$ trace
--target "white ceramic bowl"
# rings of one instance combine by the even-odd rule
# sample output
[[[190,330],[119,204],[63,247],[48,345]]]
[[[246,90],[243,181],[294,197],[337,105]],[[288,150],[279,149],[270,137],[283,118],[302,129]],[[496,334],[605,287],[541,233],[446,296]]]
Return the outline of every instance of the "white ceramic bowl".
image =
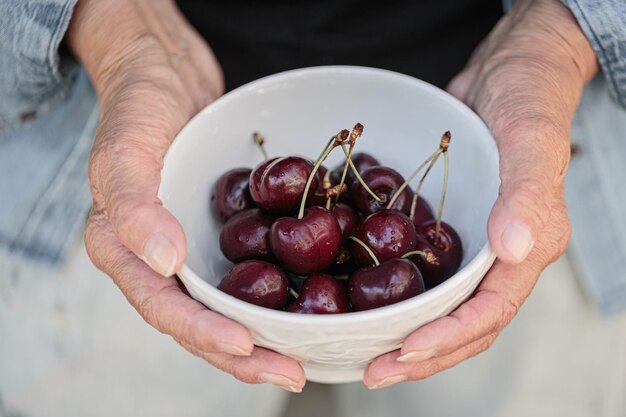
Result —
[[[246,326],[251,331],[256,344],[292,357],[302,362],[309,380],[327,383],[342,383],[361,379],[364,368],[373,358],[400,347],[406,336],[419,327],[450,312],[470,296],[495,259],[488,245],[486,229],[488,215],[497,195],[499,183],[497,150],[489,130],[474,112],[444,91],[411,77],[383,70],[357,67],[331,66],[290,71],[261,79],[230,92],[201,111],[179,133],[165,159],[159,195],[165,206],[181,221],[188,240],[188,256],[179,276],[192,296],[210,308]],[[212,185],[222,172],[235,167],[255,167],[261,160],[260,150],[252,143],[252,131],[260,131],[267,139],[266,145],[271,155],[301,154],[315,159],[331,136],[343,128],[349,129],[358,121],[366,127],[356,150],[368,152],[406,176],[435,149],[443,132],[451,130],[449,185],[443,219],[456,228],[465,247],[461,269],[446,282],[419,296],[384,308],[339,315],[304,315],[266,309],[239,300],[215,289],[223,274],[231,265],[220,252],[218,240],[221,225],[210,212],[209,199]],[[439,163],[425,183],[422,195],[436,208],[438,204],[442,181],[443,163]],[[331,168],[342,159],[339,150],[324,164]]]

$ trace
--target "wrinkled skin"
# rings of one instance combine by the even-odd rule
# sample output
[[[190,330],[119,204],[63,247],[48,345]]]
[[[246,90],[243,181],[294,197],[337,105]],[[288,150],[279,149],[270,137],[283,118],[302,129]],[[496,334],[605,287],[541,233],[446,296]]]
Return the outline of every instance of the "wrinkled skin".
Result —
[[[181,268],[186,255],[186,241],[180,224],[161,204],[157,197],[163,157],[180,128],[199,110],[224,92],[220,67],[210,49],[185,20],[172,1],[130,0],[79,0],[67,34],[68,45],[86,69],[94,85],[100,101],[101,117],[89,163],[89,179],[94,202],[85,233],[86,250],[96,266],[110,276],[145,320],[160,331],[172,335],[184,348],[247,383],[269,382],[293,392],[299,392],[306,382],[303,370],[295,360],[254,346],[248,329],[209,310],[184,293],[173,274]],[[426,325],[407,337],[401,349],[375,359],[364,373],[364,383],[371,388],[380,388],[402,381],[422,379],[453,366],[489,347],[502,329],[509,323],[532,289],[542,270],[565,251],[570,229],[565,206],[563,182],[569,159],[569,128],[584,85],[598,69],[594,53],[572,14],[557,0],[519,0],[476,51],[467,66],[449,85],[449,91],[474,109],[490,127],[496,139],[500,155],[501,190],[489,219],[488,236],[498,259],[471,299],[447,316]]]
[[[486,122],[493,132],[500,154],[500,194],[491,212],[488,224],[489,242],[498,258],[471,298],[450,314],[426,325],[409,335],[400,349],[381,356],[369,365],[364,375],[364,383],[370,388],[383,388],[399,382],[425,379],[489,348],[500,332],[513,318],[533,288],[542,271],[564,253],[570,234],[570,226],[565,206],[564,179],[569,160],[569,136],[571,123],[585,83],[589,81],[597,70],[597,63],[591,47],[571,13],[557,0],[516,0],[513,11],[504,16],[487,38],[476,50],[465,69],[449,84],[448,90],[475,110]]]

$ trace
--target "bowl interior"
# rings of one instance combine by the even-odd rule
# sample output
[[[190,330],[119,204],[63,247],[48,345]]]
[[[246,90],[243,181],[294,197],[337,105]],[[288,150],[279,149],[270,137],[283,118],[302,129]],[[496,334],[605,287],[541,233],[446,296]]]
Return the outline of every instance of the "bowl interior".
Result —
[[[221,224],[211,213],[209,200],[213,183],[223,172],[236,167],[255,167],[263,158],[252,140],[252,131],[260,131],[266,138],[266,146],[271,156],[296,154],[315,159],[332,135],[360,121],[365,128],[355,151],[371,152],[383,164],[394,168],[405,176],[435,150],[443,131],[451,130],[449,181],[443,219],[458,231],[464,246],[463,266],[476,256],[487,243],[486,227],[488,215],[496,197],[499,183],[497,151],[488,129],[473,112],[448,94],[423,82],[388,71],[354,67],[319,67],[287,72],[259,80],[233,91],[204,109],[181,131],[167,154],[159,194],[165,205],[182,223],[188,242],[187,267],[212,285],[217,285],[223,274],[231,265],[221,253],[218,241]],[[443,181],[443,157],[425,182],[421,193],[436,211]],[[336,150],[325,164],[330,169],[342,160],[341,150]]]

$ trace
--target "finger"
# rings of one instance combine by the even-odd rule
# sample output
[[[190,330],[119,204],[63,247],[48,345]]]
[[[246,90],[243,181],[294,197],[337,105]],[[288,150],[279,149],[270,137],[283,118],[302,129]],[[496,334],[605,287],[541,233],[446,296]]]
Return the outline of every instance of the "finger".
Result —
[[[394,359],[400,363],[409,364],[409,368],[393,367],[394,370],[410,368],[410,364],[421,363],[458,354],[454,352],[475,352],[471,349],[467,350],[467,346],[479,346],[481,341],[494,337],[511,321],[534,286],[541,271],[550,263],[557,259],[565,250],[570,232],[570,227],[565,208],[563,187],[554,201],[548,226],[543,232],[532,254],[523,264],[513,265],[497,261],[485,277],[473,297],[449,315],[436,320],[418,329],[407,337]],[[377,380],[381,380],[382,376],[377,373]],[[446,364],[447,362],[432,362]]]
[[[488,234],[491,247],[501,261],[512,263],[520,263],[526,258],[533,248],[537,238],[544,228],[549,217],[551,209],[551,204],[557,189],[563,181],[569,160],[569,150],[567,129],[541,119],[531,117],[519,119],[496,132],[500,156],[500,173],[501,183],[499,196],[491,212],[488,223]]]
[[[376,358],[367,368],[364,374],[364,382],[367,387],[371,389],[381,389],[401,382],[421,380],[454,366],[466,359],[474,356],[489,348],[493,343],[497,337],[497,333],[492,333],[481,338],[462,348],[447,355],[429,359],[416,363],[399,362],[397,359],[401,354],[399,350],[394,351]]]
[[[445,356],[469,344],[481,339],[486,335],[499,332],[515,315],[534,285],[539,272],[539,268],[506,264],[500,261],[496,262],[472,297],[453,312],[418,329],[406,338],[401,349],[400,362],[420,362],[435,357]]]
[[[192,113],[192,107],[186,108],[183,104],[175,105],[176,100],[164,98],[170,94],[155,94],[153,83],[144,84],[140,81],[132,87],[133,91],[118,94],[118,102],[110,104],[98,129],[96,141],[90,159],[89,174],[94,198],[103,203],[116,235],[121,243],[163,276],[170,276],[180,268],[186,256],[186,241],[181,225],[163,206],[157,197],[163,158],[173,138]]]
[[[96,266],[112,277],[128,300],[148,323],[160,331],[170,335],[194,351],[227,353],[233,355],[250,355],[253,349],[253,341],[247,329],[239,324],[209,310],[204,306],[188,296],[181,290],[175,277],[166,278],[158,275],[139,260],[125,247],[117,239],[107,219],[101,213],[90,216],[85,235],[85,241],[88,254]]]
[[[483,86],[469,99],[474,101],[476,110],[485,120],[490,127],[497,143],[500,156],[500,193],[491,212],[488,224],[489,243],[499,259],[509,263],[520,263],[529,255],[550,214],[550,203],[558,187],[563,183],[570,156],[569,129],[577,98],[563,86],[572,85],[559,77],[559,73],[550,65],[537,59],[525,59],[513,56],[487,71],[481,71],[477,85]],[[518,73],[513,82],[510,73]]]
[[[232,375],[236,378],[244,382],[253,384],[262,383],[269,383],[291,392],[301,392],[306,382],[306,378],[303,370],[299,363],[295,360],[263,348],[255,347],[250,357],[238,357],[225,354],[203,353],[199,355],[218,368]]]

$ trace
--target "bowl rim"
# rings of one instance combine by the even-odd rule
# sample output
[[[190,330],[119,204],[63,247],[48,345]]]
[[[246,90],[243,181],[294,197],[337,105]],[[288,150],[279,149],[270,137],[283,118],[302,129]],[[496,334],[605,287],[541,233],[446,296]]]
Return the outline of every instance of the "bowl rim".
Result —
[[[391,305],[369,310],[339,314],[316,315],[312,314],[299,314],[262,307],[243,301],[221,291],[203,279],[185,262],[177,274],[186,286],[189,282],[220,303],[232,306],[246,314],[276,322],[307,325],[321,324],[348,325],[396,316],[403,311],[414,309],[432,302],[479,272],[486,264],[490,267],[496,257],[487,240],[473,259],[447,280],[433,288],[419,295]],[[234,89],[206,106],[190,119],[174,138],[164,159],[164,168],[173,148],[183,140],[187,131],[194,122],[208,113],[212,113],[231,101],[236,100],[242,95],[280,83],[292,80],[323,75],[344,74],[368,75],[418,88],[436,95],[474,122],[493,143],[493,150],[497,157],[497,149],[491,132],[482,119],[465,104],[444,90],[414,77],[389,70],[379,68],[345,65],[332,65],[301,68],[277,73],[258,79]],[[160,186],[158,196],[162,199],[162,190]]]

